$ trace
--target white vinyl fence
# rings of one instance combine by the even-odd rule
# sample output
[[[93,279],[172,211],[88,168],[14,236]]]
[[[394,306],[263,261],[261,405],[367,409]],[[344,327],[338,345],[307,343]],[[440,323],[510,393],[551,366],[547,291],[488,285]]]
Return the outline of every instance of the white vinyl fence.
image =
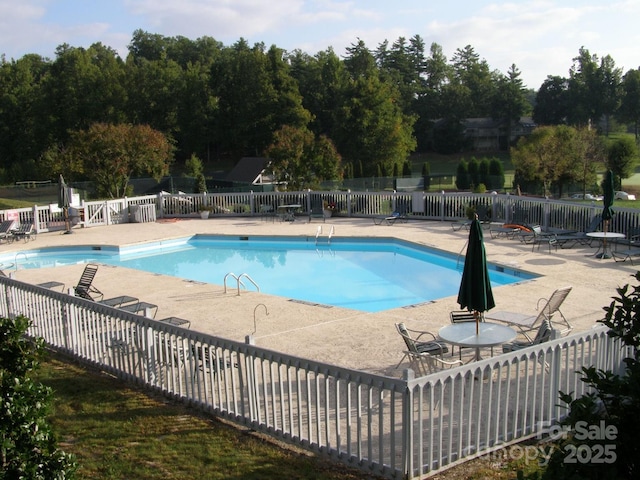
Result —
[[[162,194],[111,200],[85,202],[79,207],[70,209],[71,223],[76,226],[88,227],[133,222],[141,223],[155,222],[157,218],[180,217],[197,217],[204,207],[211,211],[211,218],[234,216],[238,217],[275,216],[279,205],[300,205],[300,216],[308,216],[314,206],[330,207],[333,215],[343,217],[370,217],[389,214],[396,211],[408,214],[410,218],[418,220],[454,221],[466,218],[467,206],[486,205],[493,221],[506,223],[515,222],[541,225],[543,229],[552,229],[583,231],[587,228],[593,217],[603,211],[601,202],[583,203],[508,195],[461,193],[407,192],[356,192],[346,191],[324,192],[304,191],[300,192],[253,192],[231,193],[175,194]],[[0,221],[11,218],[21,223],[34,223],[36,232],[61,230],[65,228],[63,211],[55,206],[49,205],[0,211]],[[609,225],[609,231],[626,234],[640,227],[640,210],[614,205],[615,214]]]
[[[5,277],[0,277],[0,316],[26,315],[33,323],[28,334],[43,337],[50,346],[135,383],[143,385],[203,409],[362,470],[389,478],[410,479],[433,473],[464,460],[545,432],[546,428],[566,413],[558,406],[558,391],[582,395],[586,389],[577,372],[583,365],[620,371],[625,353],[618,342],[608,337],[603,327],[556,340],[512,354],[506,354],[416,379],[412,370],[406,370],[402,379],[342,368],[188,330]]]

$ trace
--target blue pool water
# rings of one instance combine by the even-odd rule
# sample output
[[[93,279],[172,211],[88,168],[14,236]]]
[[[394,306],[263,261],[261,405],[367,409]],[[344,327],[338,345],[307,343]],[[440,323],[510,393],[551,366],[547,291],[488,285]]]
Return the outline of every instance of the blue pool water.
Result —
[[[0,264],[16,263],[17,268],[41,268],[91,262],[113,265],[203,282],[222,285],[227,274],[248,275],[259,287],[261,292],[316,304],[336,306],[369,312],[375,312],[429,302],[440,298],[458,295],[464,258],[394,239],[333,238],[329,246],[324,238],[317,246],[313,237],[238,237],[197,235],[192,237],[120,248],[104,246],[36,249],[0,257]],[[531,273],[491,265],[490,276],[493,287],[535,278]],[[226,284],[233,292],[237,287],[237,282],[229,276]],[[243,282],[248,290],[256,290],[245,278]]]

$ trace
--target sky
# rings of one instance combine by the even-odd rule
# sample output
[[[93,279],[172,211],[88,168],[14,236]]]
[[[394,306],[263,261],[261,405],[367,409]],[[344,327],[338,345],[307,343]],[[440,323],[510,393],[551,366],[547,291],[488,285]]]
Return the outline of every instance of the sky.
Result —
[[[31,52],[54,60],[56,47],[65,43],[73,47],[87,47],[98,42],[115,49],[124,60],[134,31],[138,29],[168,37],[181,36],[194,40],[207,35],[229,47],[243,37],[249,44],[262,43],[290,51],[298,49],[313,55],[330,47],[340,56],[344,56],[347,48],[361,40],[373,51],[386,39],[391,44],[400,37],[410,38],[418,34],[425,43],[427,55],[432,42],[438,43],[449,60],[457,50],[469,45],[491,68],[506,74],[513,63],[519,69],[525,86],[537,90],[549,74],[568,77],[572,62],[582,47],[601,58],[609,54],[623,72],[640,67],[640,30],[637,25],[640,14],[640,0],[513,0],[509,2],[475,0],[159,0],[0,0],[0,52],[9,62]]]

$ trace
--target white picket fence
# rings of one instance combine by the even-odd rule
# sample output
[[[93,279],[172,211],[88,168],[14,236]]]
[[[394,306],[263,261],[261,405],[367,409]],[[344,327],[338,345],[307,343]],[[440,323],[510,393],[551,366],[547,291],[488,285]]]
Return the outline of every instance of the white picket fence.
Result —
[[[608,337],[603,326],[510,354],[505,354],[416,379],[412,370],[406,370],[401,380],[305,359],[185,329],[5,277],[0,277],[0,316],[27,315],[33,322],[28,334],[42,337],[50,346],[135,383],[146,386],[210,412],[371,473],[391,478],[410,479],[433,473],[470,458],[542,434],[565,413],[558,405],[558,391],[571,392],[580,397],[586,390],[577,370],[586,365],[620,372],[626,352],[617,341]]]
[[[309,215],[313,207],[332,205],[334,215],[354,218],[387,215],[395,211],[407,213],[411,219],[422,220],[454,221],[466,218],[467,207],[471,205],[485,205],[490,213],[492,221],[505,223],[516,222],[541,225],[545,229],[585,231],[593,217],[603,210],[600,202],[584,203],[507,195],[460,193],[406,192],[356,192],[346,191],[324,192],[305,191],[301,192],[260,192],[181,194],[160,194],[111,200],[83,202],[79,207],[71,209],[71,222],[76,228],[108,225],[131,222],[155,222],[157,218],[180,217],[196,217],[204,206],[211,211],[211,217],[262,217],[275,215],[280,205],[300,205],[300,215]],[[28,208],[0,211],[0,220],[13,219],[20,223],[34,223],[36,232],[61,230],[66,228],[63,211],[55,206],[47,205]],[[614,205],[615,214],[609,225],[609,231],[623,233],[634,231],[640,227],[640,210]]]

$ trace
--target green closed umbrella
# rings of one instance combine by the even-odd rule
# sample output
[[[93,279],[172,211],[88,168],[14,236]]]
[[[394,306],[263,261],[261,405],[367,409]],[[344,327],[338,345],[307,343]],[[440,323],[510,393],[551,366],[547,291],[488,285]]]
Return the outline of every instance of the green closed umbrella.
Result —
[[[70,226],[69,217],[68,213],[70,205],[70,201],[69,190],[63,178],[62,174],[59,175],[58,194],[58,207],[63,209],[64,218],[65,222],[66,233],[72,233]]]
[[[608,230],[609,224],[614,214],[612,206],[614,201],[614,192],[613,171],[608,170],[603,181],[602,188],[603,186],[603,210],[602,214],[603,228],[605,235]],[[601,258],[610,258],[609,254],[607,254],[606,235],[603,241],[603,252],[598,256]]]
[[[476,333],[478,333],[478,324],[482,312],[488,311],[495,306],[487,265],[482,231],[480,223],[476,217],[471,224],[467,249],[462,277],[457,301],[462,309],[466,309],[473,312],[476,319]]]

